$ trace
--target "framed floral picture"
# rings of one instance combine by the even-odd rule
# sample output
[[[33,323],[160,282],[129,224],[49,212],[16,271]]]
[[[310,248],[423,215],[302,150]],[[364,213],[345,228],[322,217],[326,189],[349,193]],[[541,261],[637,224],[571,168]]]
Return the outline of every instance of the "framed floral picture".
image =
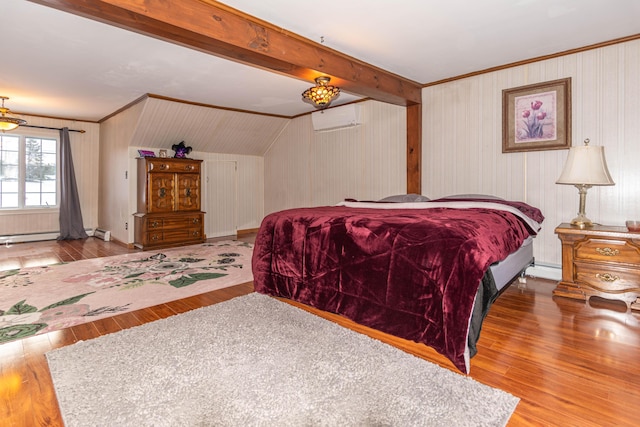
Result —
[[[571,145],[571,77],[552,81],[503,90],[502,109],[503,135],[502,153],[563,149],[569,149]]]

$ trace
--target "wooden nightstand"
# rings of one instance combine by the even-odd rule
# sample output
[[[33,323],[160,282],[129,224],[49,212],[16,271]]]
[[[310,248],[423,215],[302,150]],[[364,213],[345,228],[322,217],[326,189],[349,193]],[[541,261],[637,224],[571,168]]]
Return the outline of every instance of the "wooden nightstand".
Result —
[[[563,222],[554,230],[562,243],[562,279],[553,292],[554,295],[584,300],[594,296],[610,299],[623,300],[632,310],[640,310],[640,233],[630,233],[626,227],[596,225],[582,229]]]

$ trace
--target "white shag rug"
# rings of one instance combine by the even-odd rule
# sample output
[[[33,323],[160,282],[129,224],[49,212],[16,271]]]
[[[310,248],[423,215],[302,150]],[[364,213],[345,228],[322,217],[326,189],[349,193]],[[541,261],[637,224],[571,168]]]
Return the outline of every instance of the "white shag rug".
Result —
[[[65,426],[355,426],[505,426],[520,400],[501,390],[490,387],[267,296],[254,293],[224,302],[49,352],[47,357]]]

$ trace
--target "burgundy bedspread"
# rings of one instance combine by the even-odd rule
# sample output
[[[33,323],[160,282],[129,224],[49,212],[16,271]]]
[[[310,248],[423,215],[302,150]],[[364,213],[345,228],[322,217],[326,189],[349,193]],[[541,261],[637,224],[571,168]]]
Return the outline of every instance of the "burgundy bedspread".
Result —
[[[332,206],[326,207],[293,209],[270,214],[264,219],[256,239],[252,263],[255,291],[287,298],[324,310],[340,314],[359,323],[399,337],[426,344],[449,358],[457,368],[466,373],[468,363],[465,359],[469,321],[478,286],[485,272],[492,263],[503,259],[518,248],[529,235],[534,234],[514,213],[490,209],[375,209]]]

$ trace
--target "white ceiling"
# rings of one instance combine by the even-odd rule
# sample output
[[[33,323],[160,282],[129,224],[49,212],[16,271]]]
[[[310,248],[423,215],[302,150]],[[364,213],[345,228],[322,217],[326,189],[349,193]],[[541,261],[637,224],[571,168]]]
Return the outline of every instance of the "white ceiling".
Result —
[[[640,33],[640,0],[406,0],[394,2],[379,0],[228,0],[223,3],[317,42],[323,38],[326,46],[422,84],[502,65]],[[313,107],[302,101],[300,95],[311,83],[233,62],[22,0],[2,0],[3,53],[0,68],[0,95],[9,96],[6,106],[15,112],[98,121],[147,93],[212,105],[289,116],[312,111]],[[357,95],[342,92],[336,104],[360,99]]]

